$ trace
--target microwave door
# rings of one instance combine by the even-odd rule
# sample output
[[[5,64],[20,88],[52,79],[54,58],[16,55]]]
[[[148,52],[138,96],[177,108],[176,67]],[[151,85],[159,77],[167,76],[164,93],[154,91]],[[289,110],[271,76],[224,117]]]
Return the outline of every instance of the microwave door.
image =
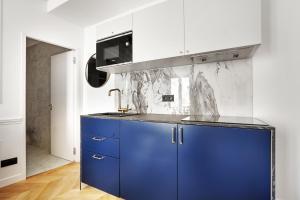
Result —
[[[116,41],[112,40],[108,40],[106,41],[105,41],[97,43],[97,54],[96,58],[97,62],[97,66],[104,66],[109,65],[116,64],[120,62],[119,57],[120,59],[120,49],[119,45]]]
[[[104,53],[103,51],[103,57],[105,65],[110,65],[117,64],[121,62],[120,57],[120,46],[118,45],[114,45],[116,46],[111,46],[103,49]]]
[[[132,34],[124,36],[118,39],[121,39],[119,40],[120,48],[121,48],[120,51],[121,52],[120,57],[120,62],[124,63],[129,62],[133,61],[132,60]]]
[[[132,34],[128,35],[127,35],[115,38],[104,40],[106,41],[101,41],[97,43],[97,66],[104,66],[118,64],[132,61]]]

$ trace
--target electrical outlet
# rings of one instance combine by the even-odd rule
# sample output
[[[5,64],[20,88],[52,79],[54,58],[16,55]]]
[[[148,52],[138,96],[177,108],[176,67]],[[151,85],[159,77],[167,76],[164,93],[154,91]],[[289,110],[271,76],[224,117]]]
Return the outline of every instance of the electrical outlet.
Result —
[[[17,164],[18,162],[18,158],[16,157],[14,158],[7,159],[5,160],[1,160],[1,168]]]
[[[174,95],[162,95],[162,102],[174,102]]]

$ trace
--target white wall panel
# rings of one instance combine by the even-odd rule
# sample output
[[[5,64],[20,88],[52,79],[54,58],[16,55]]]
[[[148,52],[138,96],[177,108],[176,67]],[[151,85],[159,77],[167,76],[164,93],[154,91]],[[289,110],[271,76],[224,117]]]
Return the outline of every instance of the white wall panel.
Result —
[[[263,45],[261,46],[253,59],[253,63],[254,71],[253,75],[254,79],[254,116],[259,118],[267,122],[276,127],[276,200],[295,200],[300,199],[300,138],[299,114],[300,112],[300,78],[299,80],[300,69],[299,65],[300,61],[299,51],[300,37],[300,15],[299,11],[300,5],[300,1],[296,0],[263,0],[263,23],[262,27],[263,31]]]
[[[24,1],[14,0],[3,0],[3,100],[0,106],[0,120],[23,118],[22,123],[17,125],[13,124],[6,126],[0,124],[0,132],[2,144],[0,155],[1,159],[13,156],[17,156],[20,164],[0,169],[0,186],[7,184],[20,179],[24,179],[26,175],[25,168],[25,120],[24,122],[25,114],[25,57],[24,53],[25,36],[27,36],[46,42],[77,50],[78,55],[78,66],[81,66],[81,60],[83,41],[83,29],[79,27],[47,13],[46,8],[46,1],[36,0],[28,0]],[[79,137],[79,133],[76,129],[76,137]]]

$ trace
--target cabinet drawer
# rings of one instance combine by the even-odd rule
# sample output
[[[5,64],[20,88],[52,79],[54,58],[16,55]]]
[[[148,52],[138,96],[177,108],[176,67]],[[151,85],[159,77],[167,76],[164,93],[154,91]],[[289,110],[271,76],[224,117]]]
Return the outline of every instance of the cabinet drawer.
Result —
[[[84,150],[82,153],[82,159],[81,164],[82,169],[81,173],[82,182],[89,185],[99,189],[116,196],[119,196],[119,159],[114,158],[107,156],[103,156],[103,155]]]
[[[107,138],[92,136],[84,136],[82,139],[82,148],[85,150],[89,150],[100,154],[117,158],[119,158],[119,139],[115,139]]]
[[[91,118],[87,117],[82,117],[81,120],[81,130],[82,138],[88,135],[89,136],[102,137],[111,138],[109,137],[119,138],[119,121],[115,120],[107,119]]]

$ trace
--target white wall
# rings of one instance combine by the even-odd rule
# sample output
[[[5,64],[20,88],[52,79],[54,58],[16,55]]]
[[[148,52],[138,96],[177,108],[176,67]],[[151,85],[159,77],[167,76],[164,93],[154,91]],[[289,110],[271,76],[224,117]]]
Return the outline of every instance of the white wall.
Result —
[[[254,73],[254,116],[264,120],[276,127],[276,132],[277,136],[276,141],[276,191],[278,200],[300,200],[300,119],[299,115],[300,111],[300,58],[299,54],[300,36],[300,0],[262,0],[263,4],[263,44],[253,59]]]
[[[25,34],[36,39],[77,50],[78,55],[82,54],[83,38],[83,29],[54,16],[47,14],[46,9],[46,1],[38,0],[28,0],[24,1],[16,0],[4,0],[4,7],[3,64],[3,101],[0,107],[0,159],[6,159],[15,156],[19,158],[19,162],[17,165],[0,169],[0,187],[2,186],[25,178],[25,124],[24,120],[25,114],[24,95],[24,73],[22,64],[24,57],[22,53],[22,43],[24,39],[21,36]],[[81,66],[80,56],[79,56],[78,65]],[[79,140],[77,137],[76,141],[79,145]],[[76,95],[80,96],[78,91]],[[80,102],[78,99],[75,101]]]
[[[296,0],[263,0],[263,44],[258,51],[253,60],[254,74],[254,116],[266,121],[277,128],[276,156],[277,190],[277,197],[281,200],[295,200],[300,199],[300,128],[298,120],[300,97],[299,91],[300,85],[300,65],[299,47],[300,41],[300,15],[299,11],[300,1]],[[21,36],[22,32],[38,39],[76,49],[80,49],[82,36],[81,29],[56,17],[46,14],[46,2],[39,0],[28,0],[24,1],[14,0],[4,0],[4,48],[3,71],[3,102],[0,106],[0,119],[18,119],[11,121],[0,123],[0,159],[16,156],[20,159],[19,164],[11,167],[0,169],[0,186],[7,184],[25,177],[25,148],[24,121],[18,120],[24,118],[22,99],[23,80],[21,69]],[[114,76],[112,76],[106,86],[98,89],[91,88],[83,79],[82,93],[83,97],[83,112],[88,113],[109,111],[114,108],[114,101],[107,94],[109,89],[114,87]],[[84,37],[84,59],[80,68],[81,72],[77,77],[84,79],[84,65],[91,54],[95,53],[95,26],[85,28]],[[79,92],[78,97],[82,96]]]
[[[2,35],[3,31],[2,26],[2,16],[3,12],[2,11],[2,7],[3,1],[1,0],[0,3],[0,105],[2,102],[2,76],[3,78],[2,71],[2,51],[3,53],[2,48]]]
[[[49,12],[60,6],[65,3],[69,1],[70,0],[47,0],[47,12]]]
[[[113,88],[114,88],[114,75],[111,75],[111,76],[107,83],[103,87],[97,88],[92,88],[87,82],[84,77],[83,86],[83,106],[82,110],[84,114],[93,113],[112,111],[115,109],[114,105],[114,101],[115,101],[114,97],[109,97],[108,95],[108,91]],[[96,26],[91,26],[86,28],[85,27],[84,36],[84,56],[83,63],[86,64],[91,55],[93,55],[96,51]],[[83,76],[84,76],[84,71],[85,66],[83,64],[82,72]]]

